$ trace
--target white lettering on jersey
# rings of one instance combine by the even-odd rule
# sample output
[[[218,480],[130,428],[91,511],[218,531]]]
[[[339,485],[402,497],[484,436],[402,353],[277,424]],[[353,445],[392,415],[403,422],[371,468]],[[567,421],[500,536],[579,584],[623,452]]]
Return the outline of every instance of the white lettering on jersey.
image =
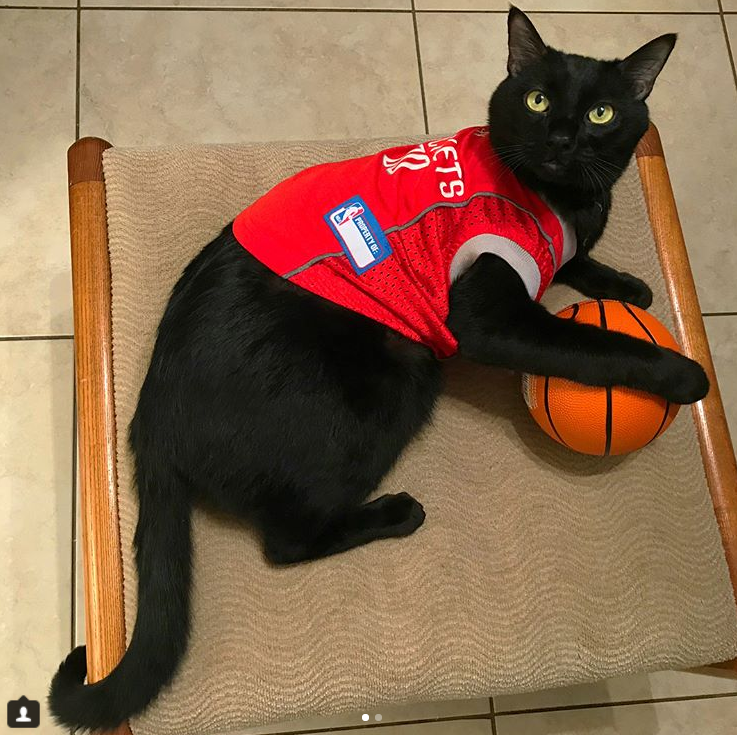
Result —
[[[440,180],[438,184],[439,192],[443,198],[450,199],[464,195],[465,187],[463,180],[463,170],[458,155],[456,138],[449,137],[416,146],[399,158],[392,158],[384,153],[382,162],[388,174],[392,175],[400,169],[419,170],[429,167],[431,161],[437,164],[434,170]]]
[[[387,171],[391,175],[401,169],[417,170],[425,168],[430,165],[430,158],[425,149],[424,144],[420,144],[406,153],[402,157],[393,159],[384,154],[383,159],[383,164]]]
[[[442,197],[450,199],[464,194],[465,190],[462,167],[458,157],[457,140],[453,137],[430,142],[428,146],[432,154],[432,159],[437,165],[435,169],[436,174],[442,175],[442,179],[439,184],[439,190]]]
[[[442,182],[439,187],[441,195],[445,198],[453,198],[456,196],[463,196],[465,188],[462,181],[457,180],[450,182]]]

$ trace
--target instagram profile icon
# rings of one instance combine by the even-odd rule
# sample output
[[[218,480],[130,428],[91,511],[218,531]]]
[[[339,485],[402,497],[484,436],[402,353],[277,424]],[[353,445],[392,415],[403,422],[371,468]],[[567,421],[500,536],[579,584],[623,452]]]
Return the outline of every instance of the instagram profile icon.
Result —
[[[10,728],[37,728],[40,723],[40,706],[38,701],[30,700],[23,696],[16,700],[12,700],[7,703],[7,723]]]

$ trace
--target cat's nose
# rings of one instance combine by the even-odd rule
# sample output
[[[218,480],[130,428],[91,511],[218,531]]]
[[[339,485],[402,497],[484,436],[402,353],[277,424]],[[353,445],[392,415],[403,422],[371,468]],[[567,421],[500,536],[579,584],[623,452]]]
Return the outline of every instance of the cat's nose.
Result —
[[[547,143],[549,151],[556,153],[570,153],[574,146],[574,137],[568,134],[561,132],[554,132],[549,135]]]
[[[572,152],[576,142],[577,128],[570,119],[562,117],[550,121],[547,137],[548,150],[557,154],[564,154]]]

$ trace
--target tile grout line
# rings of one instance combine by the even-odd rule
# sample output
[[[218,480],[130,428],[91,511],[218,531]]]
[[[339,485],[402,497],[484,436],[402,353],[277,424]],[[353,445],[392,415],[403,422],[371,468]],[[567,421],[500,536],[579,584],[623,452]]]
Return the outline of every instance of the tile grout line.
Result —
[[[460,715],[409,720],[401,720],[376,723],[349,725],[342,725],[328,729],[314,729],[288,730],[275,732],[274,735],[331,735],[331,733],[353,733],[363,730],[381,730],[388,727],[398,727],[410,725],[440,723],[464,721],[490,721],[491,714],[475,714],[471,715]]]
[[[77,536],[80,530],[77,523],[77,511],[78,507],[77,494],[77,411],[76,378],[75,370],[73,367],[72,383],[73,400],[72,423],[72,533],[71,558],[71,628],[70,635],[71,649],[76,648],[77,596]]]
[[[641,699],[592,703],[534,708],[504,711],[495,713],[496,718],[500,717],[557,712],[620,707],[654,704],[686,702],[704,700],[737,698],[737,692],[719,693],[650,699]]]
[[[718,15],[718,11],[678,11],[636,10],[589,10],[580,9],[576,10],[538,10],[524,11],[529,15],[637,15],[692,16],[709,16]],[[507,15],[509,10],[495,10],[473,9],[458,10],[450,9],[425,9],[416,11],[422,14],[476,14]]]
[[[75,72],[75,141],[79,139],[80,117],[80,65],[81,27],[81,0],[77,0],[76,11],[76,49]]]
[[[0,336],[0,342],[27,341],[44,341],[67,340],[73,340],[73,335],[25,335],[21,336]]]
[[[723,4],[722,0],[718,0],[719,13],[723,31],[733,78],[735,84],[735,88],[737,91],[737,69],[731,45],[729,33],[726,22],[725,14],[723,8]]]
[[[507,11],[416,11],[415,0],[411,0],[412,10],[374,9],[360,9],[260,8],[162,7],[128,6],[122,7],[88,6],[84,10],[129,10],[133,11],[150,10],[190,11],[279,12],[345,12],[404,13],[411,12],[414,31],[425,132],[429,134],[429,129],[417,19],[417,13],[436,14],[440,13],[457,14],[506,14]],[[489,697],[490,717],[474,715],[402,721],[372,725],[345,726],[332,730],[309,730],[289,731],[290,735],[300,735],[310,733],[351,732],[366,729],[378,729],[389,726],[483,719],[490,719],[492,735],[497,735],[496,717],[510,715],[604,707],[625,706],[650,703],[688,701],[719,698],[734,697],[737,693],[710,694],[652,700],[638,700],[524,710],[495,713],[493,698]],[[72,554],[71,645],[75,645],[76,627],[75,623],[76,593],[76,535],[78,531],[76,515],[77,501],[76,492],[77,450],[76,421],[76,385],[73,377],[73,433],[72,450],[73,454],[72,471]],[[79,140],[80,116],[80,70],[81,0],[77,0],[76,7],[75,132],[75,140]],[[632,13],[625,11],[602,12],[592,11],[547,11],[556,14],[587,14],[610,15],[628,14],[697,15],[717,15],[713,12],[693,12],[687,13],[665,12]],[[730,43],[721,0],[717,1],[734,81],[737,88],[737,73]],[[74,335],[39,335],[35,336],[0,337],[0,341],[71,340]],[[22,6],[2,5],[0,9],[69,10],[75,7],[41,6]],[[737,312],[707,312],[703,317],[737,316]]]
[[[419,81],[425,134],[429,134],[428,116],[425,91],[419,36],[418,26],[415,5],[415,0],[411,0],[411,8],[416,55],[418,66]]]
[[[72,409],[72,482],[71,486],[72,492],[71,499],[72,509],[71,546],[71,600],[70,609],[71,613],[70,628],[70,651],[77,646],[77,617],[78,613],[77,604],[77,566],[78,562],[77,553],[77,536],[80,530],[77,523],[78,498],[77,494],[77,419],[76,370],[76,361],[73,361],[72,381],[73,404]],[[79,140],[80,118],[80,49],[81,27],[81,0],[76,0],[75,61],[75,141]],[[73,729],[70,735],[74,735]]]
[[[31,341],[74,340],[74,334],[58,334],[54,335],[42,334],[40,335],[12,335],[0,336],[0,342],[25,341]],[[701,312],[701,317],[706,318],[731,317],[737,316],[737,311],[715,311],[713,312]]]
[[[225,12],[248,13],[258,12],[291,13],[338,13],[401,14],[409,15],[412,11],[408,9],[386,8],[332,8],[286,7],[226,6],[205,6],[201,5],[185,6],[161,5],[93,5],[81,5],[80,10],[89,11],[130,11],[145,12],[149,11],[204,12]],[[67,6],[21,5],[0,5],[0,9],[33,10],[73,10],[79,6],[71,4]]]
[[[640,705],[731,698],[737,698],[737,692],[721,693],[652,699],[630,700],[583,704],[541,708],[535,708],[497,712],[494,707],[492,697],[489,698],[490,712],[486,714],[459,715],[443,717],[425,718],[366,724],[344,725],[327,729],[314,728],[280,731],[274,735],[329,735],[333,733],[348,733],[352,734],[364,730],[373,730],[380,731],[385,728],[411,725],[467,721],[489,721],[491,725],[492,735],[497,735],[496,718],[502,717],[553,712],[558,712]]]
[[[330,8],[270,7],[266,6],[254,7],[214,6],[129,5],[123,6],[85,5],[80,7],[81,10],[106,11],[163,11],[186,12],[198,11],[229,12],[288,12],[311,13],[376,13],[409,14],[414,12],[410,9],[382,8]],[[547,14],[560,15],[639,15],[714,16],[721,14],[717,11],[633,11],[565,10],[548,10],[546,11],[530,11],[531,15]],[[508,10],[478,10],[474,9],[458,10],[449,9],[443,10],[428,10],[413,11],[419,14],[471,14],[506,15]],[[8,9],[19,10],[55,10],[60,11],[74,9],[79,6],[71,4],[67,6],[23,5],[0,5],[0,10]],[[737,11],[725,11],[723,15],[735,15]]]

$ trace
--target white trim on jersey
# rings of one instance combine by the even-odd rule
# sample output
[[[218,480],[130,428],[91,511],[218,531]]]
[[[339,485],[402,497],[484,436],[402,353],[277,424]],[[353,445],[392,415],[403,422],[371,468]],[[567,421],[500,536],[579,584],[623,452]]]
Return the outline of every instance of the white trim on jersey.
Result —
[[[549,207],[560,223],[563,235],[562,256],[561,262],[558,267],[558,270],[576,254],[577,246],[577,241],[574,227],[567,221],[563,219],[557,211],[546,201]]]
[[[529,252],[513,241],[505,237],[492,234],[481,234],[471,238],[458,249],[451,262],[450,271],[451,283],[458,279],[478,258],[482,253],[489,253],[497,255],[507,262],[520,276],[523,281],[531,299],[536,299],[541,283],[541,274],[536,260]]]

